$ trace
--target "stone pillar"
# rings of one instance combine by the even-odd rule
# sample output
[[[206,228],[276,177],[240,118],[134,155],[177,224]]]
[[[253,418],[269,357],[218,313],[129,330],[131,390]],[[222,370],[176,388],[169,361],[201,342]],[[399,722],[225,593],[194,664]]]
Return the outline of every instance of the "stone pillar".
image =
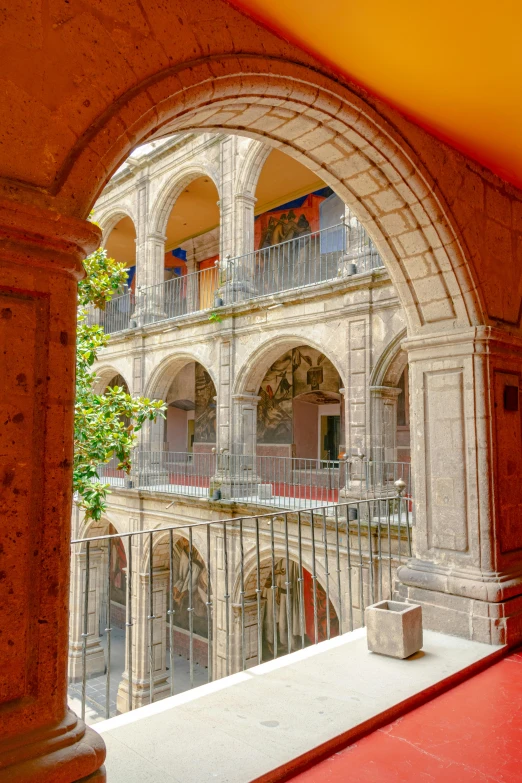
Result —
[[[522,341],[489,327],[478,327],[463,332],[407,340],[405,344],[411,364],[411,423],[415,513],[413,532],[413,558],[398,571],[401,598],[423,605],[424,627],[489,643],[516,643],[522,639],[522,451],[520,391],[522,372]]]
[[[253,194],[248,192],[234,194],[234,203],[235,245],[234,247],[235,255],[241,256],[253,253],[254,249],[254,212],[255,204],[257,200]]]
[[[254,292],[253,275],[253,266],[254,260],[252,256],[242,257],[246,254],[251,254],[254,249],[254,208],[256,201],[255,196],[249,192],[236,193],[235,188],[237,177],[237,138],[232,136],[226,138],[221,145],[221,183],[220,214],[220,285],[218,294],[224,305],[244,301],[246,294]]]
[[[392,463],[396,462],[397,457],[396,446],[397,418],[397,399],[401,392],[399,388],[384,386],[374,386],[370,388],[371,420],[372,425],[370,451],[372,484],[382,485],[393,480],[394,475]]]
[[[104,580],[106,560],[106,552],[94,540],[90,546],[89,555],[88,635],[86,647],[85,669],[87,678],[105,673],[106,666],[104,650],[101,645],[100,628],[102,599],[106,589],[106,580]],[[68,669],[69,679],[75,682],[82,680],[83,672],[83,644],[86,573],[86,553],[85,549],[74,552],[71,557],[71,586]]]
[[[349,494],[358,493],[366,489],[366,477],[365,460],[368,456],[368,437],[370,417],[368,386],[371,341],[370,336],[370,324],[368,316],[363,315],[350,320],[348,327],[348,361],[347,386],[344,392],[346,420],[346,440],[350,479],[348,483]],[[360,293],[369,306],[369,291]]]
[[[221,489],[223,498],[233,498],[257,495],[257,485],[260,481],[256,468],[257,422],[257,407],[260,397],[254,394],[244,393],[232,395],[233,413],[233,434],[232,439],[233,445],[232,454],[229,459],[227,474],[224,475]]]
[[[165,246],[166,237],[161,233],[148,233],[137,249],[137,268],[142,269],[137,277],[136,298],[136,311],[135,316],[138,327],[150,323],[164,319],[166,315],[164,299],[165,295],[164,280]]]
[[[199,295],[200,275],[196,275],[197,269],[197,264],[195,258],[195,252],[191,251],[191,258],[187,258],[186,264],[187,270],[185,310],[186,313],[192,313],[199,310]]]
[[[149,577],[148,573],[137,573],[132,576],[132,617],[126,622],[132,622],[132,705],[134,709],[150,703],[151,659],[151,635]],[[166,666],[166,626],[168,571],[164,569],[154,569],[153,578],[152,660],[153,696],[154,702],[170,695],[169,675]],[[126,666],[117,693],[117,707],[119,713],[129,711],[129,650],[130,638],[127,630],[126,639]],[[142,547],[141,542],[136,548],[138,552]]]
[[[3,523],[0,530],[3,575],[0,581],[0,690],[0,780],[9,782],[68,783],[85,779],[103,781],[104,744],[100,737],[67,708],[67,668],[73,430],[76,305],[76,283],[83,273],[81,260],[99,245],[100,231],[89,223],[19,203],[1,201],[0,206],[0,333],[2,364],[0,387],[0,493]]]

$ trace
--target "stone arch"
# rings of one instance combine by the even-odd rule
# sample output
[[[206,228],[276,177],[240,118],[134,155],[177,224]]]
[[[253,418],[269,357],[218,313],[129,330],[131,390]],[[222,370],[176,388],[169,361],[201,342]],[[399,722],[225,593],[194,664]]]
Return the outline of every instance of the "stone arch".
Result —
[[[169,179],[158,194],[150,211],[149,220],[149,226],[152,233],[165,236],[170,213],[177,199],[190,182],[202,176],[208,177],[213,181],[218,193],[218,201],[221,197],[221,186],[219,174],[212,165],[197,163],[183,167],[176,171],[175,176]]]
[[[124,542],[125,538],[112,518],[111,513],[106,511],[100,520],[85,519],[85,515],[80,524],[78,534],[78,539],[86,539],[95,538],[98,536],[104,536],[109,534],[109,530],[111,526],[122,539]]]
[[[254,195],[256,190],[258,180],[264,165],[273,148],[263,142],[254,140],[248,150],[242,163],[238,176],[236,184],[236,191],[239,193],[248,193]]]
[[[203,532],[200,531],[198,525],[192,526],[189,524],[186,527],[180,526],[173,529],[173,550],[179,554],[181,540],[188,540],[189,536],[188,529],[192,527],[192,537],[193,547],[197,552],[202,561],[206,562],[207,557],[206,548],[206,526],[202,526]],[[153,562],[154,567],[158,567],[158,563],[162,566],[168,568],[169,562],[169,557],[170,535],[169,528],[165,529],[159,528],[152,531],[153,544],[152,542]],[[150,540],[149,536],[145,536],[141,557],[140,567],[142,573],[147,573],[149,568],[150,552]]]
[[[244,580],[246,593],[253,583],[257,569],[257,558],[254,546],[251,551],[246,553],[244,560]],[[330,578],[329,589],[329,598],[336,612],[339,617],[339,598],[334,580]],[[325,590],[326,578],[326,571],[320,558],[317,558],[316,567],[317,580],[323,590]],[[232,590],[232,603],[236,604],[240,603],[241,579],[239,572],[236,576]],[[271,561],[271,549],[268,543],[264,547],[261,541],[259,557],[261,566],[265,563]],[[312,574],[313,567],[310,554],[303,547],[302,556],[302,566]],[[275,561],[286,559],[286,551],[284,545],[275,543],[274,552]],[[288,558],[296,564],[298,561],[295,555]]]
[[[102,232],[102,237],[101,246],[105,247],[110,234],[121,219],[128,218],[132,221],[136,234],[137,234],[136,225],[136,218],[131,209],[126,206],[119,204],[96,216],[96,220]]]
[[[123,372],[121,368],[118,368],[113,365],[103,365],[96,370],[96,380],[93,387],[96,394],[102,394],[110,381],[117,375],[121,375],[125,381],[129,390],[131,390],[131,387],[126,377],[127,373]]]
[[[180,370],[187,364],[191,362],[196,362],[202,365],[208,373],[212,380],[216,389],[218,388],[217,379],[214,368],[210,368],[206,361],[207,357],[198,355],[197,352],[181,352],[174,355],[170,355],[158,364],[152,372],[146,385],[145,396],[151,399],[165,399],[173,379]]]
[[[55,182],[54,195],[66,211],[86,213],[107,179],[137,143],[177,131],[227,131],[247,135],[276,146],[317,172],[350,207],[372,238],[391,275],[405,310],[409,336],[485,322],[485,309],[480,298],[471,259],[467,257],[461,235],[437,185],[411,147],[387,121],[350,89],[310,68],[274,58],[268,67],[266,58],[246,55],[213,59],[212,71],[205,59],[191,63],[189,68],[174,68],[154,76],[119,99],[93,127],[91,133],[77,142]],[[106,132],[125,113],[124,128],[120,134]],[[148,99],[149,109],[143,110],[143,98],[153,88],[154,100]],[[84,206],[74,209],[71,201]],[[93,164],[93,149],[98,161]]]
[[[396,387],[408,361],[406,352],[402,347],[402,342],[407,338],[407,330],[403,329],[396,335],[389,342],[380,355],[374,367],[370,376],[370,387],[380,387],[385,386]]]
[[[333,355],[329,349],[325,350],[320,343],[307,335],[286,335],[276,338],[269,338],[264,342],[253,349],[237,372],[234,394],[242,394],[246,393],[257,394],[266,373],[274,361],[287,351],[302,345],[307,345],[318,350],[326,356],[338,371],[341,378],[341,383],[345,386],[347,381],[339,367],[339,357]]]

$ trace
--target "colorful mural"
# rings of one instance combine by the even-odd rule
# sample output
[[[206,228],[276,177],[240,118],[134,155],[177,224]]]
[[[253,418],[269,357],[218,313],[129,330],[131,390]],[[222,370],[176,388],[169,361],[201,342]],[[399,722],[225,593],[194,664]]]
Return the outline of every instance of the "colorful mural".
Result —
[[[192,609],[193,629],[194,633],[205,638],[208,638],[207,599],[208,573],[204,563],[194,546],[191,553],[189,542],[183,537],[179,542],[177,547],[178,555],[175,562],[176,573],[173,588],[174,625],[189,632],[189,610]]]
[[[283,444],[292,443],[292,410],[293,388],[292,352],[288,352],[275,362],[270,368],[266,374],[259,391],[260,400],[258,404],[257,421],[257,443]]]
[[[288,652],[288,622],[292,623],[290,627],[291,648],[295,650],[301,648],[301,618],[303,621],[306,646],[315,643],[314,589],[312,576],[306,569],[302,568],[303,592],[303,608],[300,603],[301,590],[299,581],[300,571],[297,563],[290,561],[288,574],[285,560],[281,559],[274,564],[274,584],[270,573],[262,590],[263,611],[262,626],[263,660],[268,660],[274,657],[274,645],[276,645],[276,655]],[[327,610],[330,617],[330,639],[339,634],[339,621],[331,601],[327,601],[326,592],[316,580],[315,593],[315,601],[317,613],[317,641],[323,641],[328,638],[327,629]],[[288,597],[290,593],[290,606],[288,606]]]
[[[255,220],[255,231],[254,235],[255,249],[261,249],[317,231],[320,227],[320,204],[334,192],[328,187],[299,198],[295,199],[257,216]]]
[[[292,424],[293,418],[293,398],[306,394],[308,401],[318,404],[335,402],[339,399],[328,395],[339,393],[340,383],[339,374],[331,362],[318,350],[305,346],[301,346],[286,353],[271,366],[264,378],[259,391],[260,400],[258,404],[257,441],[261,444],[291,444],[293,440]]]
[[[127,562],[125,548],[121,538],[110,539],[110,570],[111,592],[111,601],[124,606],[126,604],[127,582],[126,574]],[[109,534],[114,536],[117,532],[113,525],[109,524]]]
[[[214,384],[208,372],[197,362],[195,368],[195,422],[194,443],[216,443],[216,404],[215,400],[216,392]]]

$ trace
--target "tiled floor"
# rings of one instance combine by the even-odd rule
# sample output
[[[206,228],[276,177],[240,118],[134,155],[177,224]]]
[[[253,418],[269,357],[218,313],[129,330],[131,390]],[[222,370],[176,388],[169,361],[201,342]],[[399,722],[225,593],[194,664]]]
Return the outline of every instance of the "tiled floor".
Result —
[[[412,783],[522,783],[522,651],[510,656],[458,686],[293,778],[293,783]]]
[[[117,715],[116,701],[117,693],[124,669],[125,647],[125,631],[118,628],[113,628],[111,646],[111,672],[109,694],[109,717]],[[90,726],[106,719],[106,689],[107,679],[105,674],[87,679],[86,688],[86,721]],[[175,694],[184,692],[191,689],[189,661],[176,654],[175,659]],[[68,684],[68,704],[77,714],[81,714],[82,682]],[[208,670],[194,662],[194,687],[208,683]],[[106,651],[106,638],[102,636],[102,645]]]

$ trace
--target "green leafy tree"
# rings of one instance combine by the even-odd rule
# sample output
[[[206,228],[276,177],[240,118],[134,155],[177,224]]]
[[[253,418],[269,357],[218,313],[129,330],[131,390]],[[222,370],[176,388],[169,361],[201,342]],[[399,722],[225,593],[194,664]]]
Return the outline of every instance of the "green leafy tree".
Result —
[[[108,462],[115,456],[118,460],[118,469],[130,473],[132,450],[136,443],[136,435],[146,420],[154,421],[159,416],[164,417],[165,405],[160,401],[154,401],[141,397],[134,397],[121,387],[110,387],[100,394],[94,393],[96,374],[92,368],[101,348],[107,344],[109,338],[100,325],[89,325],[87,317],[88,304],[103,309],[113,296],[120,292],[127,278],[125,266],[109,257],[104,249],[99,248],[84,261],[86,276],[79,284],[76,377],[76,399],[75,406],[73,487],[79,505],[84,508],[87,519],[99,520],[105,508],[111,485],[101,482],[97,466]]]

